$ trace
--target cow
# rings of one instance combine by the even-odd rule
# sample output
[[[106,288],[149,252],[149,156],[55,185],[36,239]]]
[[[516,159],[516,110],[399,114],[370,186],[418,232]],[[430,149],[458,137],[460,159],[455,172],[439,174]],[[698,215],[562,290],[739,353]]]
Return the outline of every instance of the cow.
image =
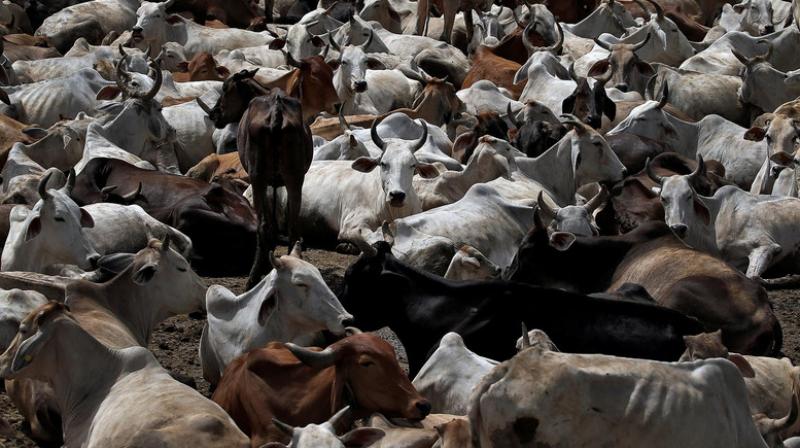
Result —
[[[176,0],[169,5],[168,12],[183,11],[187,11],[191,12],[195,22],[201,25],[205,23],[208,16],[212,16],[229,26],[239,28],[247,28],[258,16],[251,6],[249,2],[245,0],[233,0],[229,1],[213,0]],[[271,7],[265,10],[266,17],[271,21],[272,14]]]
[[[518,62],[508,60],[495,54],[492,48],[481,44],[472,56],[472,64],[469,71],[466,76],[462,85],[464,89],[471,87],[476,83],[482,80],[489,80],[499,87],[507,89],[511,93],[514,98],[519,98],[524,88],[524,82],[514,83],[514,76],[521,66]]]
[[[790,101],[776,108],[765,124],[754,123],[752,127],[744,134],[744,139],[758,142],[766,140],[767,155],[749,191],[754,194],[771,194],[777,196],[784,196],[797,197],[797,185],[795,179],[795,167],[793,161],[797,146],[798,131],[796,125],[799,110],[797,101]]]
[[[278,258],[271,254],[270,260],[274,270],[251,289],[238,297],[225,287],[217,285],[210,287],[206,295],[207,321],[201,337],[199,351],[204,377],[212,386],[216,386],[226,366],[237,357],[251,350],[262,347],[269,342],[295,342],[299,338],[325,329],[338,336],[345,332],[344,324],[353,318],[346,312],[323,280],[318,268],[303,260],[300,247],[297,243],[289,255]],[[235,335],[247,333],[248,337],[242,340]]]
[[[42,294],[38,292],[30,290],[15,289],[0,289],[0,331],[0,350],[5,351],[11,344],[19,328],[19,324],[35,309],[47,303],[48,299]]]
[[[118,447],[155,444],[178,447],[186,443],[214,447],[249,447],[247,438],[222,409],[189,387],[175,381],[148,350],[142,347],[130,347],[122,350],[107,347],[84,330],[63,304],[51,302],[36,309],[21,322],[19,331],[9,347],[0,358],[0,375],[7,379],[29,378],[42,380],[52,385],[60,409],[64,412],[64,438],[65,445]],[[66,350],[76,355],[66,360],[61,356]],[[92,369],[92,375],[85,375],[87,367]],[[139,401],[131,402],[131,396],[139,397]],[[129,413],[132,405],[137,411],[133,414]]]
[[[723,343],[720,330],[715,332],[685,337],[686,350],[679,361],[692,361],[715,358],[722,358],[727,359],[737,365],[743,376],[747,390],[751,414],[755,415],[762,414],[774,418],[779,418],[785,415],[790,410],[787,404],[791,403],[792,396],[799,391],[793,389],[795,384],[800,378],[800,368],[794,366],[790,360],[785,357],[780,359],[768,357],[744,355],[733,352],[729,352]],[[799,421],[780,432],[780,438],[785,439],[797,435],[800,430]]]
[[[226,369],[212,399],[230,414],[237,423],[251,438],[253,448],[272,441],[286,442],[289,438],[274,424],[273,417],[289,425],[302,425],[324,422],[344,405],[346,390],[352,395],[355,405],[351,408],[356,417],[368,415],[373,412],[380,412],[388,416],[420,420],[430,413],[431,405],[415,389],[399,365],[391,345],[372,334],[363,333],[349,336],[329,346],[324,350],[304,348],[293,344],[272,342],[265,347],[251,351],[234,360]]]
[[[800,96],[800,84],[796,73],[786,73],[775,69],[768,61],[773,47],[769,45],[766,53],[749,57],[744,56],[734,49],[731,50],[733,54],[744,66],[741,74],[742,82],[741,88],[738,93],[739,99],[744,103],[757,107],[762,113],[776,110],[782,105]]]
[[[579,22],[572,24],[567,24],[563,25],[565,30],[576,36],[589,39],[596,37],[604,33],[608,33],[616,37],[620,37],[627,32],[627,28],[637,25],[630,13],[625,8],[623,4],[614,0],[603,0],[597,6],[589,15]]]
[[[412,383],[417,390],[431,402],[432,412],[460,415],[467,415],[469,411],[470,398],[473,388],[500,362],[477,355],[466,347],[462,338],[456,333],[450,332],[443,336],[436,349],[421,368]]]
[[[511,107],[511,103],[508,103],[507,115],[512,123],[514,127],[509,130],[509,142],[529,157],[534,158],[540,155],[560,141],[567,132],[567,129],[560,122],[556,121],[547,120],[530,113],[526,115],[525,121],[520,121],[512,112]],[[528,102],[525,109],[532,109],[540,105],[535,102]]]
[[[608,237],[581,237],[565,232],[549,233],[537,215],[536,223],[520,245],[513,263],[504,273],[503,279],[583,293],[593,293],[618,290],[626,283],[642,284],[657,303],[696,318],[710,328],[722,328],[726,343],[740,352],[758,354],[770,354],[779,350],[782,339],[781,327],[773,312],[764,290],[759,283],[748,279],[731,266],[719,259],[694,249],[687,248],[671,235],[668,227],[659,222],[645,223],[625,235]],[[585,260],[592,256],[593,263],[589,266]],[[653,266],[658,266],[658,275],[653,274]],[[581,280],[574,281],[576,273]],[[682,260],[680,263],[667,260]]]
[[[640,58],[636,52],[644,48],[651,39],[651,34],[646,34],[643,40],[633,44],[624,42],[611,44],[595,39],[596,45],[608,52],[608,56],[595,63],[589,68],[587,76],[593,77],[604,76],[612,86],[623,92],[633,91],[643,95],[649,78],[655,74],[651,65]]]
[[[777,434],[797,420],[799,402],[793,398],[789,415],[778,419],[759,417],[755,423],[747,406],[747,393],[739,370],[729,360],[713,359],[688,363],[668,363],[591,354],[560,353],[534,346],[524,350],[510,360],[494,368],[475,389],[469,416],[473,446],[489,447],[520,446],[587,447],[598,443],[619,446],[630,444],[663,447],[723,447],[732,445],[763,448],[783,446]]]
[[[173,75],[173,79],[178,82],[195,81],[204,81],[208,80],[215,81],[224,81],[230,74],[227,68],[217,65],[212,55],[208,53],[202,52],[196,55],[189,61],[185,61],[178,64],[177,69],[178,73]]]
[[[594,220],[595,220],[593,213],[607,201],[608,197],[608,192],[605,188],[601,187],[600,191],[593,197],[583,205],[569,205],[565,207],[552,206],[544,196],[544,191],[540,191],[537,201],[539,209],[546,221],[550,221],[549,230],[552,232],[566,232],[571,233],[577,236],[595,236],[599,235],[599,230]]]
[[[735,49],[742,55],[750,57],[765,53],[768,45],[772,46],[773,51],[769,62],[778,70],[787,72],[799,68],[798,64],[793,56],[793,50],[800,40],[800,31],[795,27],[788,27],[783,30],[766,36],[756,37],[740,31],[734,31],[727,33],[702,51],[684,61],[678,68],[706,73],[715,73],[734,76],[738,75],[743,66],[732,53],[730,49]]]
[[[565,351],[599,353],[667,360],[676,360],[683,351],[683,342],[678,335],[696,334],[702,331],[697,322],[675,311],[651,305],[595,298],[553,289],[541,288],[510,282],[452,282],[417,270],[397,260],[391,253],[391,246],[382,240],[372,245],[373,251],[364,253],[346,270],[344,291],[340,298],[342,303],[355,317],[354,325],[367,331],[389,325],[403,343],[408,355],[410,371],[414,374],[420,369],[430,351],[447,332],[455,331],[461,335],[466,345],[476,352],[491,359],[504,360],[512,356],[520,322],[545,330],[558,347]],[[620,319],[642,328],[639,339],[630,339],[628,333],[620,334]],[[382,284],[382,301],[374,301],[374,290]],[[436,319],[428,312],[418,313],[420,309],[436,310]]]
[[[471,39],[473,31],[472,14],[473,10],[479,13],[487,11],[491,8],[493,2],[484,0],[425,0],[418,2],[416,32],[417,35],[426,35],[425,30],[428,28],[430,17],[431,2],[434,2],[442,13],[444,18],[444,24],[443,33],[440,40],[451,43],[451,36],[457,13],[462,11],[467,30],[467,40]]]
[[[719,161],[725,168],[726,178],[743,188],[750,188],[764,160],[763,145],[743,140],[744,129],[716,115],[710,115],[695,123],[688,122],[674,116],[663,110],[669,98],[668,84],[666,84],[659,101],[648,101],[634,108],[626,118],[605,135],[609,136],[630,133],[662,142],[668,148],[686,157],[693,158],[700,153],[704,158]]]
[[[502,273],[502,269],[495,264],[479,251],[475,248],[463,242],[457,249],[444,275],[444,279],[453,280],[487,280],[499,278]]]
[[[335,428],[340,425],[349,412],[350,407],[346,406],[336,413],[326,422],[320,425],[311,423],[301,428],[293,427],[276,419],[275,423],[277,427],[291,437],[291,448],[343,448],[347,447],[360,448],[366,448],[384,437],[385,433],[382,429],[370,427],[362,427],[354,429],[341,436],[337,436]],[[267,448],[288,448],[288,446],[278,442],[271,442],[262,447]]]
[[[197,270],[203,273],[215,273],[223,275],[227,273],[239,273],[251,267],[257,222],[253,209],[242,196],[217,182],[208,183],[201,180],[138,168],[119,160],[98,158],[91,161],[77,178],[72,197],[81,205],[108,202],[140,205],[149,214],[161,222],[173,227],[191,239],[193,250],[190,259]],[[227,258],[223,255],[233,250],[240,255],[234,259]]]
[[[788,257],[793,257],[799,242],[790,229],[800,210],[800,199],[791,197],[779,198],[756,196],[732,186],[723,186],[710,197],[700,196],[690,185],[689,176],[672,176],[663,180],[660,195],[667,223],[676,236],[693,247],[716,254],[742,271],[750,278],[760,279],[767,269]]]
[[[135,24],[136,20],[136,10],[139,6],[139,0],[94,0],[67,7],[47,17],[36,31],[36,35],[45,36],[50,44],[64,54],[78,38],[83,37],[97,45],[111,31],[122,32]]]
[[[206,157],[193,167],[186,172],[186,177],[191,177],[209,182],[221,178],[241,179],[243,181],[249,183],[249,176],[245,171],[241,163],[238,152],[234,152],[220,155],[212,154]]]

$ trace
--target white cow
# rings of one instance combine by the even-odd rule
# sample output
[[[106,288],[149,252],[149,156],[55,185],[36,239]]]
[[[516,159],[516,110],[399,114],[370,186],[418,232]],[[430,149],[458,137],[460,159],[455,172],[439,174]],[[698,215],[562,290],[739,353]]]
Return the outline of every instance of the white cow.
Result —
[[[0,350],[5,351],[11,343],[18,330],[20,322],[29,315],[31,311],[49,302],[44,295],[36,291],[16,289],[0,289]]]
[[[470,280],[486,280],[498,278],[502,274],[502,269],[496,265],[478,250],[465,243],[458,248],[449,265],[444,275],[445,279],[461,281]]]
[[[764,54],[770,44],[773,50],[769,61],[776,69],[786,72],[800,68],[796,55],[796,49],[800,42],[800,30],[793,25],[778,32],[760,37],[755,37],[743,32],[735,31],[727,33],[704,50],[686,60],[680,65],[681,69],[692,70],[705,73],[715,73],[734,76],[739,75],[742,65],[730,50],[735,49],[741,54],[748,57]]]
[[[414,378],[413,384],[417,391],[430,401],[432,408],[432,412],[460,415],[466,415],[470,408],[470,397],[474,388],[499,362],[477,355],[466,347],[461,336],[456,333],[450,332],[442,338],[437,349],[431,355]]]
[[[346,417],[351,407],[347,406],[339,411],[326,422],[320,425],[316,424],[309,424],[301,428],[293,427],[276,419],[274,421],[277,427],[292,438],[289,446],[278,442],[269,442],[261,448],[343,448],[347,447],[358,448],[364,448],[371,446],[386,435],[383,430],[371,427],[358,427],[338,437],[336,427],[341,425],[340,421]]]
[[[218,383],[227,365],[234,359],[251,350],[265,346],[268,342],[296,342],[298,338],[324,330],[340,335],[345,332],[344,323],[354,317],[347,313],[324,281],[318,269],[303,259],[297,244],[289,255],[278,258],[272,256],[271,263],[274,269],[249,291],[237,296],[225,287],[217,285],[210,287],[206,295],[207,321],[202,334],[199,349],[204,378],[213,386]]]
[[[67,7],[56,13],[46,18],[35,34],[45,36],[50,44],[65,53],[77,37],[91,37],[95,38],[108,35],[111,31],[122,32],[135,24],[136,20],[136,10],[139,6],[139,0],[95,0]]]
[[[760,418],[755,425],[747,404],[747,391],[739,370],[729,360],[719,359],[682,363],[669,363],[591,354],[565,354],[543,349],[537,345],[526,349],[493,369],[475,389],[469,414],[474,446],[486,448],[511,446],[526,447],[580,448],[596,446],[674,448],[726,448],[732,446],[752,448],[781,447],[779,432],[797,419],[797,400],[793,400],[791,417],[781,419]]]

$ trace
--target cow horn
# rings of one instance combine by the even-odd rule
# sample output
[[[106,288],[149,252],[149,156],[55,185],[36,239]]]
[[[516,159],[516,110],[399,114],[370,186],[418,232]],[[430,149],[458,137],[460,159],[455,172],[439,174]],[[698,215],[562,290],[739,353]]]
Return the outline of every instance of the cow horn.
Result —
[[[602,41],[597,38],[594,38],[594,42],[602,48],[608,51],[612,51],[612,49],[611,45]]]
[[[642,48],[650,39],[652,33],[648,32],[647,36],[640,42],[634,45],[632,50],[635,52]]]
[[[272,418],[273,423],[280,431],[289,436],[292,436],[294,432],[294,427],[283,422],[276,418]]]
[[[123,58],[127,58],[128,56],[127,52],[124,49],[123,45],[119,43],[118,48],[118,49],[122,57]]]
[[[294,58],[291,53],[287,51],[286,53],[286,57],[287,63],[291,66],[296,68],[300,68],[301,67],[301,63],[294,59]]]
[[[50,196],[47,190],[47,185],[49,180],[53,173],[52,171],[48,171],[40,181],[38,187],[38,192],[41,198],[41,199],[45,199]]]
[[[338,359],[337,353],[330,347],[329,347],[322,351],[313,351],[303,347],[298,346],[292,343],[286,343],[285,345],[291,352],[294,356],[304,364],[313,368],[322,369],[335,364]]]
[[[333,37],[332,33],[329,33],[328,36],[329,43],[332,48],[337,51],[341,53],[342,49]]]
[[[662,95],[656,107],[657,109],[661,109],[667,104],[669,96],[669,89],[667,81],[665,81],[662,90]]]
[[[537,203],[542,214],[546,216],[548,219],[552,220],[556,218],[559,208],[553,208],[545,201],[544,196],[544,192],[540,191],[537,199]]]
[[[126,195],[121,196],[122,199],[126,202],[133,202],[137,197],[141,195],[143,185],[140,181],[136,190]]]
[[[704,176],[706,173],[706,169],[705,164],[703,158],[700,154],[697,154],[696,162],[697,160],[697,166],[695,170],[689,175],[689,180],[693,180],[700,176]]]
[[[648,21],[650,20],[650,12],[647,7],[645,3],[641,0],[634,0],[635,3],[644,11],[646,16],[645,20]]]
[[[365,52],[373,40],[374,36],[374,30],[370,27],[368,37],[365,43],[361,45],[361,47]]]
[[[333,10],[338,4],[340,2],[336,1],[335,0],[326,10],[325,8],[324,14],[326,15],[330,15]]]
[[[511,8],[512,14],[514,19],[518,26],[519,27],[524,29],[527,27],[526,26],[519,18],[516,12],[515,8]]]
[[[344,108],[343,107],[339,109],[338,117],[339,119],[339,123],[343,131],[352,131],[352,129],[350,125],[346,120],[343,113]]]
[[[646,160],[645,165],[645,169],[646,173],[650,179],[654,182],[659,185],[663,185],[664,177],[656,174],[652,171],[651,162],[650,164],[650,160],[649,156]]]
[[[579,119],[575,115],[571,114],[562,114],[558,117],[562,119],[561,123],[565,125],[570,125],[574,127],[577,132],[581,133],[586,130],[586,125]]]
[[[584,207],[591,215],[595,210],[606,202],[608,195],[608,191],[605,187],[601,185],[600,190],[597,194],[584,205]]]
[[[371,133],[371,138],[374,144],[379,147],[383,151],[385,148],[385,143],[380,137],[378,133],[377,127],[380,121],[380,117],[376,117],[372,124]]]
[[[420,138],[415,145],[412,152],[416,152],[418,150],[423,147],[427,140],[428,136],[428,128],[426,123],[421,119],[417,120],[422,127],[422,134]]]
[[[529,335],[527,327],[524,321],[521,323],[522,337],[522,349],[526,349],[531,347],[532,345]],[[541,191],[540,193],[540,198],[541,196]]]
[[[204,102],[199,96],[197,99],[196,97],[196,101],[201,109],[208,115],[212,115],[212,109],[207,105]]]
[[[560,53],[564,40],[564,34],[560,22],[556,21],[557,40],[553,45],[545,47],[539,47],[535,46],[529,41],[528,34],[528,30],[534,23],[530,22],[523,33],[523,43],[530,55],[540,51],[547,51],[555,53]]]
[[[108,195],[118,188],[116,185],[109,185],[111,186],[106,186],[101,189],[101,196],[102,194],[104,200],[106,199]]]
[[[302,253],[302,239],[297,241],[296,241],[290,253],[290,256],[303,260]]]
[[[346,406],[340,410],[329,419],[328,422],[331,426],[335,428],[337,427],[340,420],[347,415],[350,409],[350,405]]]
[[[74,188],[74,187],[76,183],[76,176],[75,171],[74,169],[70,169],[69,173],[68,173],[65,185],[65,191],[69,196]]]
[[[169,250],[171,242],[171,235],[172,234],[169,233],[165,234],[164,238],[161,242],[161,248],[162,252],[166,252]]]
[[[521,124],[514,113],[513,112],[511,106],[511,102],[507,102],[507,114],[509,119],[518,130],[521,126]]]
[[[322,59],[324,60],[326,59],[330,49],[330,45],[325,45],[325,49],[323,51],[321,55]]]
[[[647,1],[653,6],[656,11],[658,21],[662,21],[664,18],[664,11],[662,7],[658,3],[653,0],[645,0]]]
[[[153,85],[151,89],[145,94],[140,99],[147,100],[153,100],[160,89],[163,81],[163,75],[161,71],[160,64],[155,60],[151,60],[150,65],[154,72],[155,77]]]
[[[346,327],[345,328],[345,334],[346,336],[350,336],[363,333],[363,331],[356,327],[352,326],[348,326]]]
[[[271,265],[272,265],[274,269],[279,270],[283,268],[283,262],[277,257],[275,255],[273,251],[269,251],[268,256]]]

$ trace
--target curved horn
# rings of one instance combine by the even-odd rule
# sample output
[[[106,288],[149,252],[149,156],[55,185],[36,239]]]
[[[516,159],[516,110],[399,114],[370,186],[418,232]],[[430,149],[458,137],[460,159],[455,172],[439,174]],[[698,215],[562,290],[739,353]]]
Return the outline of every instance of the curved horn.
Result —
[[[697,165],[696,169],[689,175],[689,180],[693,180],[700,176],[704,176],[706,173],[706,169],[705,164],[703,158],[700,154],[697,154],[697,159],[696,157]]]
[[[647,36],[640,42],[634,45],[632,50],[635,52],[642,48],[650,40],[651,34],[652,33],[648,32]]]
[[[294,59],[294,58],[291,53],[287,51],[286,53],[285,51],[287,63],[291,66],[296,68],[300,68],[301,67],[301,63]]]
[[[549,204],[545,201],[544,196],[544,192],[540,191],[537,199],[537,203],[542,214],[546,217],[551,220],[555,219],[560,208],[551,208]]]
[[[321,55],[322,59],[324,60],[326,59],[330,49],[330,45],[326,45]]]
[[[276,418],[272,418],[273,423],[280,431],[289,436],[292,436],[294,432],[294,427],[283,422]]]
[[[47,190],[47,185],[49,180],[53,173],[52,171],[48,171],[42,179],[41,179],[37,188],[39,195],[41,199],[45,199],[50,196]]]
[[[602,48],[608,51],[612,51],[612,49],[611,45],[602,41],[597,38],[594,38],[594,42]]]
[[[337,1],[333,3],[324,11],[325,16],[326,15],[330,15],[333,10],[338,4],[339,2]]]
[[[76,174],[74,169],[70,169],[70,170],[67,176],[66,182],[64,187],[67,194],[70,195],[76,183]]]
[[[365,43],[360,46],[365,52],[373,40],[374,36],[374,30],[370,27],[368,38]]]
[[[141,99],[146,100],[153,100],[160,89],[163,81],[163,75],[161,70],[160,65],[156,60],[151,60],[150,65],[151,69],[153,69],[155,77],[153,86],[146,94],[142,95]]]
[[[585,124],[573,114],[563,114],[558,118],[562,118],[561,123],[566,125],[570,125],[574,126],[577,130],[581,130],[585,129]]]
[[[328,420],[328,423],[335,428],[338,426],[339,420],[340,420],[349,412],[350,408],[350,406],[348,405],[341,409]]]
[[[646,22],[650,20],[650,12],[647,7],[645,3],[641,0],[634,0],[634,1],[645,13],[645,20]]]
[[[557,37],[556,41],[553,45],[545,47],[539,47],[535,46],[529,41],[528,34],[529,29],[533,24],[533,22],[529,23],[526,27],[522,37],[523,43],[530,54],[541,51],[547,51],[555,53],[560,53],[564,40],[564,34],[560,22],[556,21],[556,25]]]
[[[518,130],[521,126],[521,124],[514,113],[513,112],[511,108],[511,102],[507,102],[507,114],[509,119]]]
[[[664,11],[662,7],[658,3],[653,0],[645,0],[647,1],[653,6],[656,11],[658,21],[659,20],[660,21],[664,19]]]
[[[329,43],[332,48],[337,51],[341,53],[341,48],[334,38],[333,39],[332,33],[329,33],[328,36]]]
[[[663,109],[663,107],[667,104],[669,96],[669,90],[667,81],[665,81],[663,87],[662,91],[662,95],[656,107],[658,109]]]
[[[310,350],[296,345],[292,343],[286,343],[285,345],[297,359],[306,365],[318,369],[326,368],[334,364],[338,358],[337,354],[329,347],[324,350],[319,352]]]
[[[595,210],[606,202],[608,195],[608,191],[605,187],[601,185],[600,190],[593,198],[584,205],[584,207],[591,215]]]
[[[522,337],[522,349],[530,348],[532,345],[529,335],[527,327],[524,321],[521,323]]]
[[[527,27],[526,26],[519,18],[516,12],[515,8],[510,8],[512,12],[513,17],[515,21],[519,28],[521,28],[525,29]]]
[[[420,138],[417,142],[411,152],[415,152],[423,147],[427,140],[428,134],[428,128],[425,122],[421,119],[417,120],[422,127],[422,134]]]
[[[346,336],[350,336],[363,333],[363,331],[356,327],[352,326],[348,326],[346,327],[345,328],[345,334]]]
[[[289,255],[296,258],[301,259],[303,259],[302,254],[302,239],[296,241],[292,248],[292,249]]]
[[[645,163],[645,167],[646,173],[650,179],[654,182],[659,185],[663,185],[664,177],[656,174],[652,171],[651,162],[650,164],[650,159],[648,156]]]
[[[133,202],[137,197],[141,195],[143,185],[140,181],[136,190],[126,195],[121,196],[122,199],[126,202]]]
[[[340,127],[341,127],[343,131],[352,131],[352,129],[350,125],[346,120],[343,113],[344,108],[340,108],[338,116],[339,120]]]
[[[161,250],[164,252],[168,251],[170,247],[171,241],[171,234],[167,233],[164,238],[161,242]]]
[[[212,115],[212,109],[207,105],[204,102],[199,96],[197,99],[196,97],[196,101],[201,109],[208,115]]]
[[[385,148],[385,143],[380,137],[378,133],[377,127],[380,121],[380,117],[376,117],[376,118],[373,122],[370,134],[371,134],[371,138],[374,144],[379,147],[383,151]]]

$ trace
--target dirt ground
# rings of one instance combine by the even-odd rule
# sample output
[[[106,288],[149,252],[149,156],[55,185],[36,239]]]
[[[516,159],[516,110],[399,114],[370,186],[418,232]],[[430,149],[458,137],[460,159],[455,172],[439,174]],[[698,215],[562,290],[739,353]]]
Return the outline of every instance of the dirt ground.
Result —
[[[188,376],[194,379],[200,392],[208,397],[208,383],[203,379],[197,352],[204,320],[197,320],[184,316],[179,316],[168,320],[161,324],[155,332],[149,347],[166,369]],[[781,321],[784,333],[783,352],[797,365],[800,361],[800,289],[772,291],[769,293],[776,313]],[[338,294],[342,289],[344,271],[356,257],[316,250],[310,250],[305,253],[305,258],[318,267],[332,290]],[[0,437],[0,448],[25,448],[37,446],[24,433],[22,419],[5,394],[0,394],[0,416],[8,420],[17,431],[17,437],[10,439]],[[237,293],[243,292],[245,280],[242,276],[230,278],[205,278],[208,285],[219,284],[227,287]],[[400,359],[404,358],[404,353],[400,353]],[[386,335],[390,340],[392,335]]]

